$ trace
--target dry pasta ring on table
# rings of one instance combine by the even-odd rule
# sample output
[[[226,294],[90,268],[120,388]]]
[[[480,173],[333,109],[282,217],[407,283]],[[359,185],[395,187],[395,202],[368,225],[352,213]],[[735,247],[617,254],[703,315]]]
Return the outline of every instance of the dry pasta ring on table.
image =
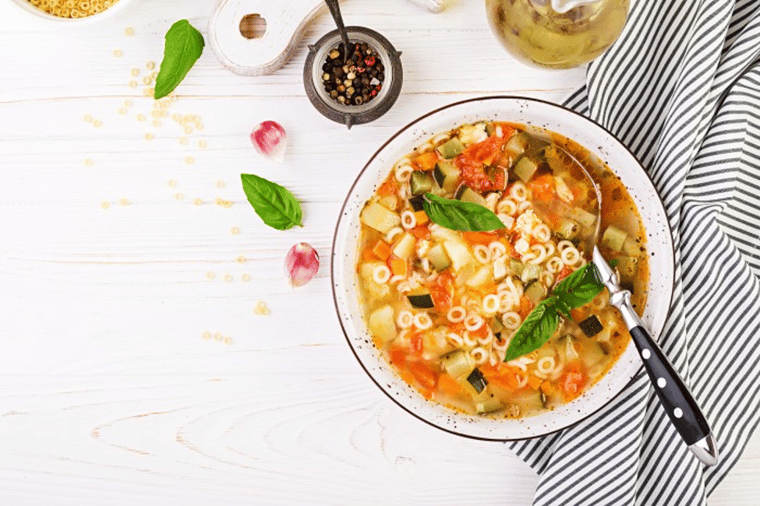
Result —
[[[460,306],[451,307],[447,313],[447,320],[453,323],[458,323],[464,321],[467,315],[464,307]]]

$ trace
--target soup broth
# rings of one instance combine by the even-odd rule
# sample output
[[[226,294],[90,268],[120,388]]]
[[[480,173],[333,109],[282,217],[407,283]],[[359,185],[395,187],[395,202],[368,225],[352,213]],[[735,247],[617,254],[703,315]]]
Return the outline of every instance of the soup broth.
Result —
[[[615,260],[622,286],[632,291],[632,302],[641,314],[645,304],[648,269],[644,228],[633,201],[618,176],[580,145],[558,134],[511,123],[483,121],[437,135],[398,161],[362,210],[357,273],[364,316],[377,348],[396,373],[425,397],[459,411],[487,416],[518,418],[532,415],[578,398],[611,368],[631,339],[618,311],[609,305],[606,289],[587,305],[571,310],[572,318],[562,317],[556,331],[540,349],[505,363],[503,359],[511,338],[534,307],[551,293],[556,284],[586,263],[582,238],[593,231],[598,214],[595,191],[574,165],[573,157],[592,174],[602,193],[600,248],[607,260]],[[506,227],[492,232],[458,232],[432,223],[422,207],[425,193],[477,203],[495,212]]]

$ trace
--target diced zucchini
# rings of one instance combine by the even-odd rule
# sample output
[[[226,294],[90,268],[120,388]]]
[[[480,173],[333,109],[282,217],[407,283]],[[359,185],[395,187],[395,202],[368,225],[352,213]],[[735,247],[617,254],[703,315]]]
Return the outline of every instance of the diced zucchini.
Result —
[[[443,271],[451,265],[451,261],[442,244],[439,243],[432,247],[427,251],[426,256],[430,262],[437,271]]]
[[[471,277],[467,280],[466,285],[472,288],[480,287],[492,279],[491,269],[490,266],[483,266]]]
[[[536,162],[525,156],[522,156],[518,161],[513,170],[514,174],[518,177],[524,182],[528,182],[533,176],[537,170],[538,166]]]
[[[528,134],[524,132],[520,132],[512,135],[505,145],[504,150],[513,159],[523,154],[526,150],[528,146],[529,140]]]
[[[392,254],[399,258],[404,259],[408,259],[414,250],[416,239],[413,235],[409,233],[405,233],[392,249]]]
[[[470,374],[466,378],[467,382],[473,387],[478,394],[482,392],[487,387],[488,382],[482,372],[476,367],[475,367]]]
[[[389,210],[380,204],[376,202],[370,204],[364,208],[360,216],[360,221],[369,227],[378,231],[384,235],[394,227],[400,225],[401,220],[399,215]]]
[[[577,221],[570,219],[564,218],[560,220],[559,226],[555,232],[560,238],[568,240],[572,240],[577,237],[580,230],[580,225]]]
[[[525,284],[540,278],[543,269],[539,265],[531,264],[524,264],[523,270],[521,274],[521,281]]]
[[[518,260],[514,259],[510,259],[509,269],[513,275],[518,276],[522,276],[525,266],[523,263]]]
[[[453,192],[459,183],[460,179],[460,169],[452,163],[448,161],[439,161],[434,168],[433,175],[439,187],[440,187],[446,192]]]
[[[639,261],[639,257],[633,257],[623,256],[615,258],[618,262],[616,267],[619,273],[621,281],[632,281],[636,276],[638,269]]]
[[[434,181],[430,175],[421,171],[415,171],[411,173],[410,184],[410,188],[413,195],[421,195],[430,192],[433,188]]]
[[[414,196],[409,199],[409,202],[412,208],[415,212],[417,211],[424,210],[424,196],[420,195],[416,196]]]
[[[377,339],[381,340],[383,345],[387,344],[396,338],[397,334],[393,309],[391,305],[385,305],[372,312],[369,318],[368,326],[370,331]]]
[[[601,242],[602,246],[603,246],[617,252],[621,251],[627,236],[625,232],[613,225],[608,226],[603,235]]]
[[[546,407],[545,404],[545,397],[540,391],[536,390],[526,389],[525,393],[516,398],[515,400],[528,411],[535,410],[540,410]]]
[[[484,197],[474,190],[463,184],[457,192],[456,199],[467,202],[478,204],[485,207],[486,205],[486,201]]]
[[[456,379],[466,377],[471,373],[475,366],[474,362],[468,353],[461,351],[456,351],[444,356],[441,360],[445,371],[453,378]]]
[[[475,406],[476,412],[479,414],[484,414],[496,411],[501,409],[504,407],[501,402],[497,397],[488,397],[488,398],[481,400],[476,401]]]
[[[546,297],[547,291],[545,287],[537,280],[532,282],[526,287],[524,291],[524,295],[532,302],[535,307],[538,303]]]
[[[632,236],[628,236],[623,244],[622,250],[626,255],[633,256],[637,256],[641,254],[641,250],[640,246],[636,240]]]
[[[395,211],[398,205],[398,197],[392,193],[391,195],[387,195],[382,197],[378,202],[385,207],[390,210]]]
[[[570,217],[578,222],[585,227],[590,228],[596,223],[597,215],[588,212],[581,208],[575,207],[570,210],[569,215]]]
[[[485,140],[488,136],[486,129],[485,123],[480,123],[473,125],[465,125],[460,128],[457,136],[464,145],[471,145]]]
[[[424,288],[415,291],[415,293],[411,293],[406,296],[413,308],[429,309],[434,307],[434,302],[431,295],[429,290]]]
[[[456,136],[448,141],[437,148],[438,151],[441,156],[446,159],[450,159],[455,157],[459,155],[464,150],[464,146],[460,140]]]
[[[595,315],[592,315],[582,321],[578,324],[581,329],[587,337],[592,337],[602,331],[604,327],[599,320]]]
[[[465,266],[472,263],[473,259],[469,252],[467,247],[462,242],[446,241],[443,244],[445,251],[450,259],[454,270],[458,271]]]

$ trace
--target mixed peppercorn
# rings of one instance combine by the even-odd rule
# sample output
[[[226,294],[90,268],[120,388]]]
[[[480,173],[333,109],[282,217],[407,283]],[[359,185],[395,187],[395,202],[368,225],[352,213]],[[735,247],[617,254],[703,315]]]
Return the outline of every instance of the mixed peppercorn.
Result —
[[[341,42],[337,47],[329,51],[325,62],[322,67],[322,79],[325,89],[331,98],[344,105],[362,105],[374,99],[382,88],[385,69],[376,51],[366,43],[355,43],[349,47],[350,51],[344,59],[345,47]]]

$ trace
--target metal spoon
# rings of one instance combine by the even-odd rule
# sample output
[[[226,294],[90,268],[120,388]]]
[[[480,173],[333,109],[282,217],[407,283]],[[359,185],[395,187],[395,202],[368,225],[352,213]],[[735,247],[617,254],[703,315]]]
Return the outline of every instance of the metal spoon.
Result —
[[[703,464],[713,467],[718,461],[718,449],[709,425],[691,393],[660,348],[654,340],[633,308],[630,301],[631,293],[619,287],[617,275],[604,258],[596,244],[600,232],[602,195],[594,180],[583,165],[569,153],[561,148],[557,147],[564,155],[568,156],[594,189],[597,203],[595,228],[592,234],[584,234],[582,243],[585,257],[596,266],[601,280],[609,291],[611,304],[619,310],[634,342],[660,401],[674,426],[688,447]]]
[[[338,0],[325,0],[329,8],[331,14],[337,26],[339,32],[343,41],[344,47],[343,60],[346,61],[349,50],[350,41],[342,18]]]

